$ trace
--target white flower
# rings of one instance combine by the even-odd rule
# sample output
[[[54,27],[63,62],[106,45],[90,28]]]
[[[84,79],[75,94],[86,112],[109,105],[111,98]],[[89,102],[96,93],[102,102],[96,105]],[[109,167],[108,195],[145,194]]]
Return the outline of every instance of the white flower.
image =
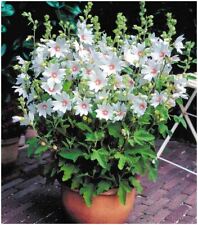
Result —
[[[33,59],[32,60],[32,67],[35,73],[36,77],[41,73],[44,72],[45,69],[44,64],[44,60],[42,56],[43,55],[38,55]]]
[[[92,31],[91,29],[87,29],[86,24],[86,22],[85,21],[81,23],[79,20],[77,23],[77,36],[79,37],[80,41],[81,42],[87,44],[92,45],[93,41],[93,36]]]
[[[60,84],[55,84],[52,86],[47,83],[48,82],[44,82],[41,84],[41,88],[43,88],[48,94],[53,95],[60,94],[62,87],[62,85]]]
[[[29,80],[29,76],[27,74],[23,73],[21,74],[19,74],[16,79],[17,79],[16,84],[19,85],[27,83],[30,84]]]
[[[53,111],[61,111],[59,112],[64,113],[68,110],[71,110],[71,100],[68,94],[64,93],[62,93],[62,94],[54,96],[54,97],[56,100],[57,101],[53,101]]]
[[[85,115],[89,114],[87,113],[91,111],[91,108],[90,99],[86,99],[84,98],[83,100],[79,99],[77,99],[76,104],[74,108],[76,110],[75,115],[81,115],[79,116]]]
[[[169,98],[166,103],[167,103],[167,105],[171,107],[175,107],[176,106],[175,99],[171,98]]]
[[[116,75],[114,79],[114,90],[119,89],[121,89],[125,87],[125,85],[123,83],[123,77],[119,75]]]
[[[89,80],[88,83],[90,90],[95,90],[93,91],[97,92],[103,88],[107,83],[106,77],[104,75],[102,71],[98,70],[97,70],[95,75],[90,78],[90,82]]]
[[[23,118],[21,119],[20,124],[21,126],[25,126],[32,125],[33,124],[33,120],[31,114],[31,112],[27,113],[29,114],[25,114]]]
[[[51,99],[46,100],[48,101],[43,101],[43,102],[38,104],[37,106],[37,110],[39,114],[39,116],[43,116],[45,119],[47,115],[51,115],[52,109],[52,103]]]
[[[23,65],[21,66],[25,65],[26,61],[21,57],[20,56],[16,56],[17,61],[18,59],[18,64]]]
[[[111,120],[113,116],[113,110],[112,106],[111,106],[108,104],[101,104],[103,105],[98,105],[98,109],[95,110],[97,114],[96,117],[100,119]]]
[[[23,96],[23,98],[27,98],[28,96],[25,85],[23,84],[20,86],[12,86],[14,87],[11,87],[15,89],[14,93],[15,91],[17,94],[17,91],[19,96]]]
[[[141,71],[142,74],[144,79],[149,81],[153,80],[151,79],[154,78],[159,74],[161,65],[159,64],[160,63],[153,60],[148,60],[146,63],[146,65],[143,65],[143,69]]]
[[[44,76],[48,78],[47,80],[47,84],[52,88],[55,84],[60,84],[62,80],[63,79],[65,74],[65,70],[64,69],[60,69],[59,67],[60,66],[56,64],[52,64],[48,67],[47,67],[43,73]]]
[[[104,59],[104,64],[100,66],[101,70],[102,68],[103,70],[107,75],[107,76],[112,74],[116,74],[120,72],[122,68],[122,62],[119,58],[114,55],[109,56],[105,61]]]
[[[184,48],[184,46],[182,42],[185,38],[183,36],[185,35],[182,35],[178,37],[177,38],[173,44],[176,49],[178,53],[182,54],[182,50],[180,50]]]
[[[23,118],[24,117],[18,116],[12,116],[12,123],[16,123],[21,121]]]
[[[158,91],[154,91],[156,92],[152,95],[151,104],[152,106],[156,108],[159,104],[161,104],[167,100],[167,95],[164,93],[159,93]]]
[[[65,40],[65,39],[58,37],[57,37],[56,41],[51,40],[46,44],[49,46],[49,50],[48,50],[50,54],[51,57],[56,56],[57,58],[64,57],[66,56],[69,51],[68,46]]]
[[[68,61],[66,64],[67,68],[70,68],[71,69],[72,77],[75,78],[76,78],[76,76],[80,73],[81,69],[79,62],[80,61]]]
[[[142,64],[145,60],[146,59],[144,55],[145,48],[145,44],[143,42],[142,44],[138,43],[137,46],[132,45],[131,49],[127,48],[124,49],[124,59],[130,64],[135,66],[139,66],[139,64]]]
[[[146,103],[147,96],[143,95],[139,96],[133,96],[133,104],[131,108],[133,109],[134,113],[135,113],[139,116],[142,116],[147,108],[147,101]]]
[[[151,48],[151,54],[150,54],[154,60],[158,61],[162,61],[165,57],[166,56],[170,57],[171,53],[171,51],[168,43],[160,41],[156,42],[154,42],[152,47]]]
[[[126,115],[127,109],[124,103],[123,103],[117,102],[119,103],[113,104],[113,110],[115,114],[115,116],[113,120],[116,121],[122,120]]]

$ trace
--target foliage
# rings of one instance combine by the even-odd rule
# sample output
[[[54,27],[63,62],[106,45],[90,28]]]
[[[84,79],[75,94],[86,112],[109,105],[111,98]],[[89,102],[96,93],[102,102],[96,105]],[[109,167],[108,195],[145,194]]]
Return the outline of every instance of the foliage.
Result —
[[[54,158],[46,173],[51,177],[58,178],[72,189],[78,189],[86,202],[87,206],[91,205],[92,197],[115,187],[121,203],[125,204],[127,194],[134,186],[139,193],[143,190],[136,175],[148,176],[153,182],[157,176],[157,163],[154,145],[155,137],[152,132],[156,129],[164,136],[168,133],[167,123],[170,118],[170,109],[179,103],[179,99],[187,97],[186,92],[187,74],[181,75],[171,75],[172,65],[177,66],[180,62],[180,56],[185,58],[184,72],[186,73],[193,60],[190,54],[192,45],[183,44],[184,36],[175,37],[175,22],[171,14],[167,14],[167,21],[168,31],[162,33],[162,37],[157,37],[152,33],[153,15],[146,16],[145,2],[140,2],[140,25],[133,26],[136,35],[132,36],[127,33],[125,16],[120,12],[117,16],[116,23],[117,27],[113,30],[114,36],[109,36],[101,31],[98,17],[93,17],[90,13],[93,4],[89,1],[78,21],[76,27],[69,21],[59,21],[60,29],[57,33],[53,33],[53,26],[48,16],[45,16],[45,32],[40,41],[36,42],[37,21],[32,18],[31,13],[23,13],[33,27],[34,50],[29,61],[19,58],[19,63],[14,67],[22,73],[18,75],[14,91],[19,93],[20,106],[24,116],[20,121],[23,125],[32,125],[38,132],[38,137],[29,142],[29,155],[41,156],[45,151],[51,151]],[[64,3],[47,2],[53,7],[62,9]],[[176,121],[180,122],[184,125],[182,118],[174,117]]]

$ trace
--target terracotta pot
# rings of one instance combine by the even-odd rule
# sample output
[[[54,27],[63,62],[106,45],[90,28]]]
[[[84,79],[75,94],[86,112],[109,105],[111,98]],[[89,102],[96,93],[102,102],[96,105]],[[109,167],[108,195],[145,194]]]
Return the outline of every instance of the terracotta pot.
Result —
[[[26,139],[31,139],[29,138],[36,137],[38,135],[36,130],[32,129],[33,128],[28,127],[25,134]]]
[[[1,161],[3,165],[5,165],[16,162],[18,155],[18,144],[19,138],[17,137],[18,138],[14,138],[2,140],[1,158]]]
[[[71,190],[65,187],[62,187],[62,199],[65,210],[69,213],[72,218],[78,222],[82,223],[101,224],[115,224],[124,223],[128,217],[134,206],[135,198],[136,193],[134,188],[130,193],[127,194],[126,200],[126,204],[122,205],[119,201],[117,194],[117,189],[113,189],[98,196],[93,197],[92,203],[91,207],[87,207],[82,196],[77,192]]]

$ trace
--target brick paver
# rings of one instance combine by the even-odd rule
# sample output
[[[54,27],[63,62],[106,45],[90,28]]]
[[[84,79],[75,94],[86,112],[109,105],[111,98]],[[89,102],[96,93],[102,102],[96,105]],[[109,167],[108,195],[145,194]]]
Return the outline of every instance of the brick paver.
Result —
[[[13,168],[5,171],[3,167],[2,192],[2,223],[10,224],[11,223],[26,223],[30,224],[34,223],[38,224],[45,223],[49,224],[60,223],[74,223],[69,216],[65,213],[61,203],[60,185],[56,181],[54,185],[45,185],[44,183],[45,179],[40,176],[41,166],[47,162],[49,156],[47,153],[40,162],[39,162],[34,159],[28,159],[25,150],[21,150],[17,163]],[[141,178],[144,189],[143,193],[137,196],[135,206],[133,211],[129,216],[127,223],[136,224],[165,224],[173,223],[186,224],[197,224],[196,218],[197,214],[196,207],[196,176],[195,176],[164,162],[160,161],[159,168],[159,175],[158,180],[154,183],[148,181],[145,177]],[[187,167],[192,170],[196,171],[196,146],[191,144],[186,144],[173,141],[168,144],[167,150],[163,153],[163,157]]]

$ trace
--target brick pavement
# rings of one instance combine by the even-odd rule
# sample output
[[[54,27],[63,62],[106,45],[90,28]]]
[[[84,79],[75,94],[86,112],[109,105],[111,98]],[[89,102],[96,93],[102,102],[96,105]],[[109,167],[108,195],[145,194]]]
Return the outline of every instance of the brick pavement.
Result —
[[[57,181],[54,185],[46,185],[44,178],[40,177],[41,166],[47,161],[47,155],[39,162],[34,159],[28,159],[24,149],[20,153],[17,163],[13,168],[3,168],[2,193],[2,223],[10,224],[11,223],[47,223],[51,224],[56,223],[74,223],[65,213],[61,204],[60,187]],[[153,183],[149,181],[145,178],[141,178],[144,188],[144,192],[140,195],[137,196],[135,206],[133,211],[129,217],[126,223],[137,224],[147,224],[152,223],[156,224],[163,223],[169,224],[173,223],[186,224],[193,224],[197,223],[196,218],[197,214],[196,205],[196,176],[195,176],[164,162],[160,161],[159,168],[159,176],[157,182]],[[196,171],[196,146],[191,144],[187,144],[171,141],[163,155],[166,159],[170,159],[187,167],[192,170]]]

